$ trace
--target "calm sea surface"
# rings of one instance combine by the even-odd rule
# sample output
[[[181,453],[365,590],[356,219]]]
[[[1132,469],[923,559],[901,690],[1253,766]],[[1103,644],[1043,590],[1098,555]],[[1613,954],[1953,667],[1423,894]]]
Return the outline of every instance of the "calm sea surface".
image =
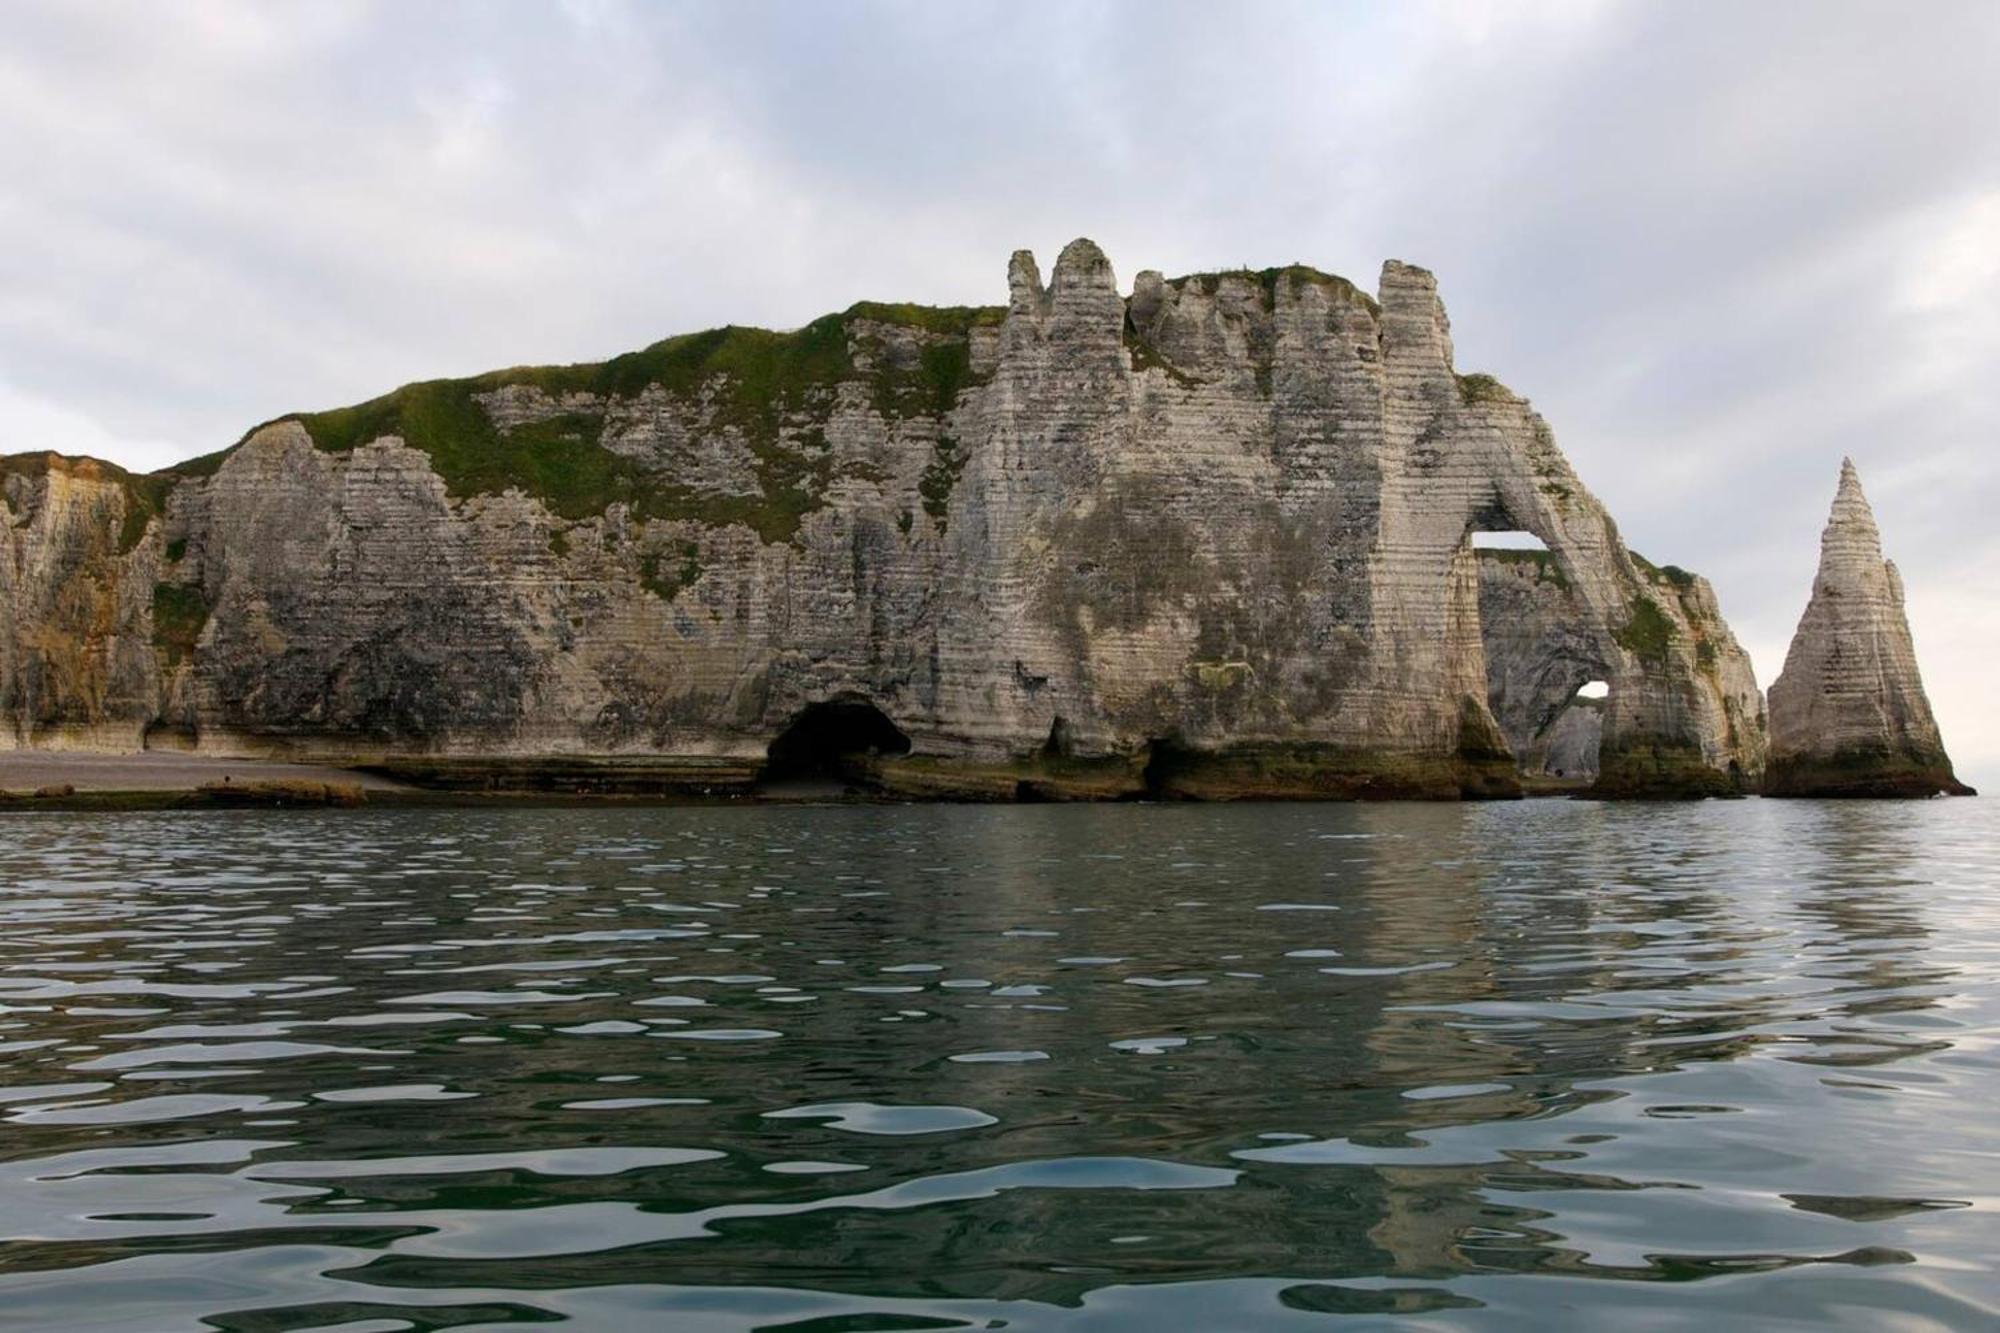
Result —
[[[1504,1328],[1990,1329],[2000,1314],[2000,803],[1726,803],[1641,807],[1550,801],[1494,806],[724,808],[9,816],[0,820],[0,1329],[423,1330],[566,1322],[570,1328],[708,1330]]]

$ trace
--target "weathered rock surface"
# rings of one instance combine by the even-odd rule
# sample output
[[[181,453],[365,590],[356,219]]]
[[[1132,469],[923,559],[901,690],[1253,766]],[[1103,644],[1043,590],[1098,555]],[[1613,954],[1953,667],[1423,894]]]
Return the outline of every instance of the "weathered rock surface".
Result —
[[[1596,699],[1579,698],[1563,710],[1547,730],[1539,754],[1541,760],[1539,771],[1542,775],[1559,779],[1588,780],[1596,778],[1603,723],[1603,707]]]
[[[1762,705],[1747,663],[1702,580],[1634,557],[1528,404],[1488,377],[1455,372],[1448,323],[1430,273],[1391,261],[1375,297],[1306,267],[1168,278],[1142,272],[1128,300],[1094,244],[1065,248],[1047,282],[1025,251],[1011,261],[1007,307],[942,310],[867,303],[786,334],[734,328],[677,338],[598,366],[535,368],[412,385],[368,404],[271,423],[231,450],[143,479],[80,461],[13,467],[0,520],[0,734],[15,744],[168,745],[326,759],[423,761],[628,759],[679,765],[700,784],[747,781],[788,727],[790,755],[846,705],[867,704],[891,725],[865,770],[888,790],[983,797],[1512,795],[1582,682],[1604,680],[1598,790],[1620,795],[1724,793],[1755,783],[1766,757]],[[1528,562],[1473,550],[1477,530],[1526,530],[1548,546]]]
[[[1607,752],[1603,737],[1618,699],[1578,700],[1578,688],[1592,681],[1611,683],[1628,670],[1619,651],[1636,655],[1655,673],[1693,670],[1718,702],[1722,757],[1716,760],[1733,789],[1747,783],[1760,770],[1766,725],[1763,699],[1746,656],[1725,624],[1708,581],[1673,566],[1659,567],[1633,554],[1630,558],[1639,591],[1633,615],[1607,640],[1562,561],[1548,550],[1481,550],[1479,612],[1483,629],[1488,697],[1496,719],[1523,771],[1538,775],[1601,778],[1599,756],[1607,753],[1622,794],[1670,793],[1676,785],[1671,774],[1650,771],[1630,753],[1645,743],[1619,739]]]
[[[1792,796],[1924,796],[1972,793],[1954,774],[1922,684],[1905,611],[1902,581],[1893,563],[1884,559],[1877,525],[1851,460],[1843,460],[1838,488],[1821,541],[1821,555],[1812,594],[1789,649],[1783,671],[1769,691],[1771,742],[1767,794]]]

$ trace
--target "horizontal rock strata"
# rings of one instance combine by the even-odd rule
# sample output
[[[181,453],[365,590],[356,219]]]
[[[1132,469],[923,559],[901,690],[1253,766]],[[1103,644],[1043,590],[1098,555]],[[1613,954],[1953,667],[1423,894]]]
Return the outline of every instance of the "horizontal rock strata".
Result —
[[[1047,283],[1025,251],[1011,261],[1006,307],[940,309],[867,303],[789,333],[733,328],[686,336],[608,362],[415,384],[363,405],[272,422],[229,450],[144,479],[50,455],[10,458],[0,528],[0,745],[163,746],[402,764],[454,776],[584,762],[697,773],[704,790],[751,782],[781,736],[787,755],[818,744],[814,708],[872,708],[887,728],[842,770],[897,793],[1011,798],[1461,796],[1513,795],[1581,683],[1603,680],[1597,789],[1611,795],[1705,794],[1754,784],[1766,755],[1762,701],[1705,582],[1634,557],[1527,402],[1485,375],[1459,375],[1432,275],[1391,261],[1375,295],[1306,267],[1167,278],[1148,271],[1122,297],[1103,253],[1081,240],[1064,249]],[[1520,561],[1473,549],[1480,530],[1525,530],[1548,548]]]
[[[1783,671],[1769,691],[1771,743],[1766,793],[1785,796],[1924,796],[1972,793],[1954,774],[1923,686],[1907,621],[1901,579],[1893,563],[1884,559],[1877,525],[1851,460],[1843,460],[1838,488],[1821,542],[1821,555],[1812,594],[1789,649]]]

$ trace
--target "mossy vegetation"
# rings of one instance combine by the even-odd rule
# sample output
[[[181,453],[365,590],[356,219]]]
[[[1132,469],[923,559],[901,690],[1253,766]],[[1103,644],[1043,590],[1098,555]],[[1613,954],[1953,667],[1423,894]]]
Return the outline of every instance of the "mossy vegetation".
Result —
[[[640,582],[664,601],[671,601],[679,592],[699,581],[703,571],[698,544],[684,540],[672,549],[649,551],[640,561]]]
[[[1678,590],[1687,591],[1694,586],[1697,576],[1677,565],[1658,566],[1635,551],[1628,551],[1635,565],[1653,582],[1671,585]]]
[[[234,451],[235,445],[176,463],[164,469],[158,475],[165,475],[171,480],[187,478],[205,478],[213,475]]]
[[[153,636],[156,645],[164,655],[170,667],[190,658],[211,613],[210,606],[200,587],[158,582],[154,588],[152,600]]]
[[[125,491],[126,503],[117,549],[121,555],[136,549],[153,520],[163,512],[167,494],[172,485],[171,479],[157,474],[135,475],[118,470],[119,480]]]
[[[1644,661],[1662,664],[1667,660],[1674,631],[1672,623],[1652,599],[1642,594],[1633,599],[1629,621],[1614,636],[1620,645]]]
[[[940,534],[945,530],[951,496],[965,463],[964,455],[957,441],[949,435],[940,435],[934,445],[932,457],[918,483],[923,510],[937,523]]]
[[[865,302],[787,333],[733,326],[675,337],[601,363],[507,369],[465,379],[419,381],[358,405],[294,416],[322,451],[345,452],[390,434],[424,452],[455,497],[521,489],[564,518],[582,519],[624,502],[637,517],[748,525],[766,542],[788,541],[822,501],[834,467],[822,424],[841,383],[860,377],[850,353],[850,325],[860,320],[914,329],[930,335],[913,361],[895,357],[872,372],[874,407],[886,417],[943,416],[978,379],[971,368],[970,337],[975,329],[996,326],[1006,317],[1002,307],[941,307]],[[715,495],[678,484],[639,461],[602,447],[606,406],[650,391],[662,392],[692,406],[704,431],[738,439],[751,453],[762,495]],[[563,410],[543,419],[500,430],[479,400],[482,395],[515,386],[538,390]],[[161,494],[175,478],[213,474],[228,450],[155,474]]]
[[[866,788],[890,799],[1047,802],[1133,800],[1146,794],[1143,779],[1144,753],[1072,758],[1044,752],[1008,760],[972,761],[912,755],[868,757],[856,772]]]
[[[433,803],[451,804],[490,798],[603,800],[612,798],[677,800],[742,796],[751,793],[761,761],[720,756],[649,755],[624,757],[591,756],[501,757],[400,757],[364,767],[363,771],[424,789],[422,793],[375,792],[373,800],[402,800],[432,794]]]
[[[885,368],[876,375],[873,402],[877,411],[887,419],[924,415],[942,417],[949,413],[964,390],[976,382],[971,368],[969,343],[960,339],[927,343],[922,348],[914,366]]]
[[[996,328],[1005,321],[1006,308],[1001,306],[967,306],[934,307],[905,303],[888,303],[866,301],[855,304],[844,313],[844,318],[868,320],[917,329],[940,335],[966,337],[976,328]]]
[[[1124,340],[1134,372],[1159,370],[1181,388],[1195,387],[1200,381],[1172,364],[1153,344],[1136,330],[1128,314],[1124,334]]]
[[[1944,751],[1909,747],[1868,746],[1846,748],[1830,755],[1796,755],[1774,759],[1764,777],[1763,795],[1781,797],[1919,798],[1940,795],[1974,795],[1974,790],[1958,780]]]
[[[1144,773],[1148,793],[1159,798],[1208,801],[1273,800],[1508,799],[1522,794],[1514,763],[1502,745],[1497,757],[1482,753],[1439,756],[1356,749],[1304,742],[1247,744],[1215,750],[1197,750],[1169,741],[1155,741]],[[1476,738],[1470,749],[1481,751],[1484,745]]]
[[[1455,376],[1460,402],[1467,405],[1512,401],[1512,394],[1493,376],[1484,372]]]
[[[1745,784],[1740,775],[1710,766],[1697,748],[1654,741],[1607,741],[1600,748],[1599,775],[1589,794],[1605,799],[1696,799],[1744,794]]]

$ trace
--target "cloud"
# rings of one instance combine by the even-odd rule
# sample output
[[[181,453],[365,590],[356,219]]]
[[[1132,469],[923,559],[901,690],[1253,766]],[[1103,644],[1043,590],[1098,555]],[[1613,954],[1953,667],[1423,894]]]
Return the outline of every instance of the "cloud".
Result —
[[[999,299],[1007,253],[1093,235],[1122,274],[1305,260],[1368,281],[1389,255],[1438,270],[1464,368],[1489,370],[1531,397],[1638,549],[1707,572],[1768,682],[1804,603],[1838,458],[1855,455],[1911,593],[1913,622],[1949,743],[1966,759],[2000,768],[2000,725],[1975,686],[2000,644],[1990,596],[2000,472],[1990,464],[2000,387],[2000,9],[1982,0],[1931,0],[1920,21],[1882,4],[1589,3],[1446,0],[1410,4],[896,3],[342,2],[297,6],[206,0],[159,24],[134,2],[15,0],[0,68],[0,438],[10,448],[66,440],[132,464],[213,450],[281,411],[360,400],[411,379],[531,362],[601,358],[675,332],[733,321],[791,327],[865,297],[958,303]]]
[[[34,451],[53,451],[61,454],[108,458],[134,470],[147,471],[168,465],[187,457],[186,450],[175,442],[160,438],[141,438],[115,433],[82,412],[0,381],[0,454]]]

